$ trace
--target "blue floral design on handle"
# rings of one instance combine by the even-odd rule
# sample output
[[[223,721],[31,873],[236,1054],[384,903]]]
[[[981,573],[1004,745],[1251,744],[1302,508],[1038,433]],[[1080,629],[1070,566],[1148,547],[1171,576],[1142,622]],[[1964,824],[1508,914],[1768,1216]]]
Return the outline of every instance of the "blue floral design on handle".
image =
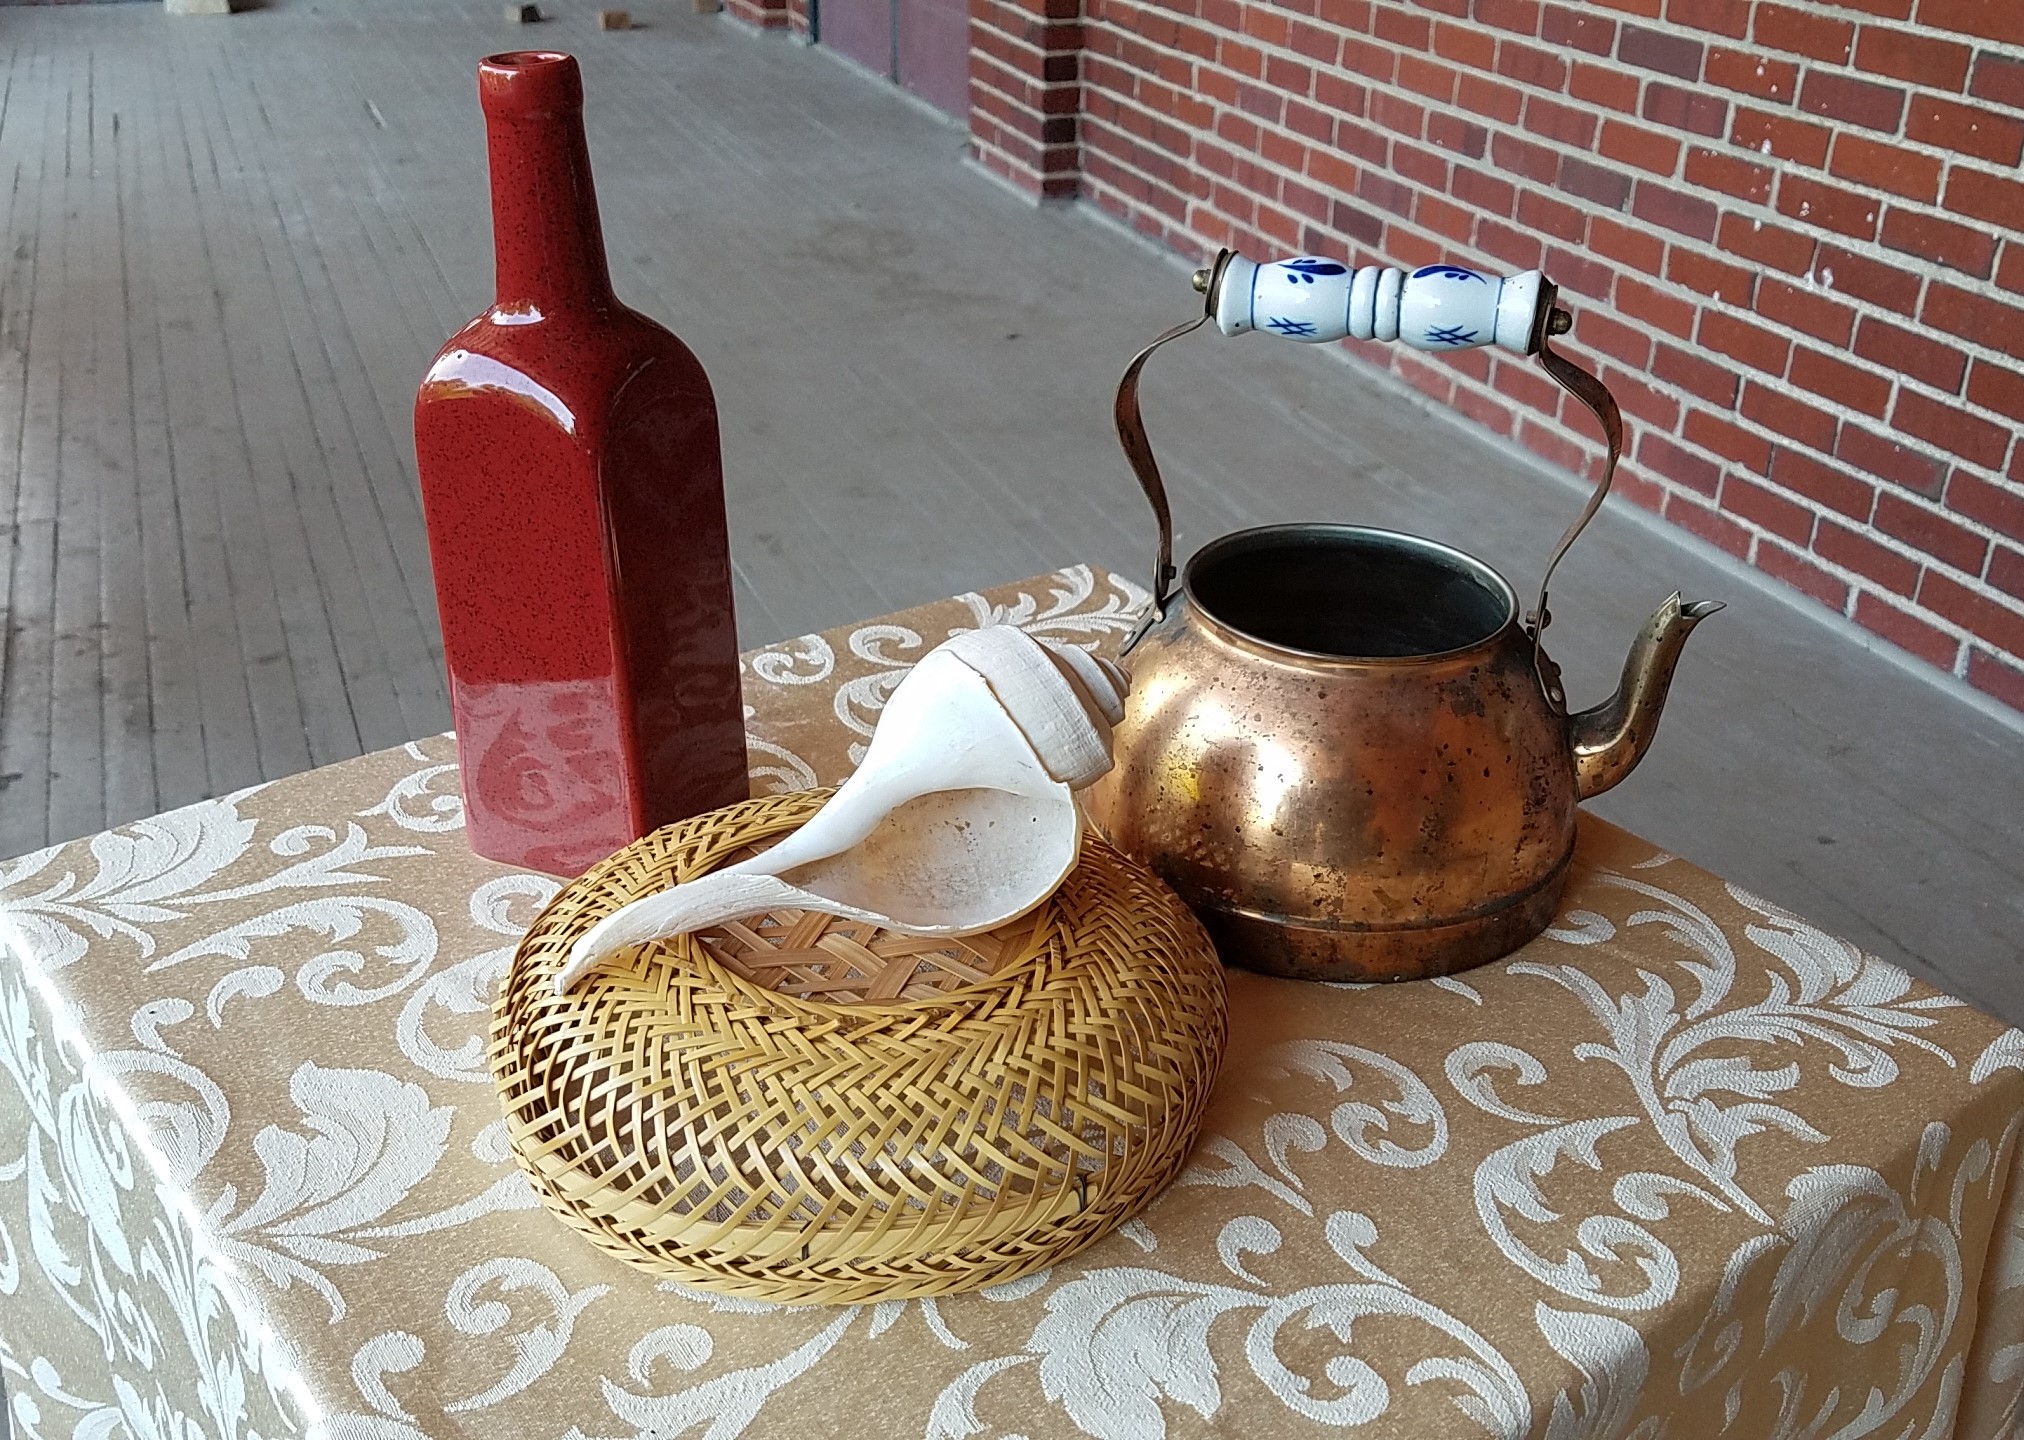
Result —
[[[1489,284],[1488,278],[1482,274],[1466,268],[1450,264],[1435,264],[1422,267],[1412,273],[1411,278],[1436,277],[1474,281]]]
[[[1334,276],[1348,273],[1345,266],[1330,261],[1313,258],[1298,258],[1283,262],[1283,267],[1290,272],[1295,282],[1314,284],[1316,276]]]
[[[1477,332],[1473,329],[1466,329],[1460,325],[1431,327],[1426,334],[1427,342],[1457,346],[1465,346],[1475,342]]]
[[[1270,317],[1266,323],[1267,327],[1283,335],[1295,337],[1310,337],[1315,335],[1317,327],[1314,323],[1283,317]]]

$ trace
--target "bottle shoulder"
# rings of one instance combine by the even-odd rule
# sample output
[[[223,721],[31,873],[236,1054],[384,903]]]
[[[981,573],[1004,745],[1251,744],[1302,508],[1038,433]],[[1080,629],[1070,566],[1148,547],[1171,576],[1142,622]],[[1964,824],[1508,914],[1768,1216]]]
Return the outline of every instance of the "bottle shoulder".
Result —
[[[707,377],[693,352],[668,328],[620,304],[593,310],[582,308],[545,313],[490,308],[450,338],[434,358],[420,385],[418,405],[425,407],[433,400],[464,400],[490,391],[502,399],[532,400],[551,411],[571,414],[578,429],[592,417],[652,393],[711,394]]]
[[[572,303],[544,308],[530,302],[488,307],[447,340],[439,354],[462,350],[486,353],[500,359],[532,359],[568,350],[690,356],[688,346],[664,324],[613,299],[605,303]]]

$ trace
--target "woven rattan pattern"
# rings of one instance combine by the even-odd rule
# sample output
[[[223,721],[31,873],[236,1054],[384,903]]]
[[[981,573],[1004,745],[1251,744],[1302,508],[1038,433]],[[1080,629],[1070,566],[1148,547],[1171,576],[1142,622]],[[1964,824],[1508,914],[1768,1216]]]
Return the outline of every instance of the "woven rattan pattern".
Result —
[[[611,1254],[704,1289],[776,1300],[854,1302],[935,1294],[1007,1281],[1063,1259],[1137,1213],[1181,1168],[1197,1133],[1227,1038],[1224,977],[1204,932],[1178,899],[1150,873],[1094,838],[1061,890],[1031,915],[965,945],[857,975],[866,1001],[841,1004],[765,988],[712,956],[725,932],[646,945],[561,997],[550,986],[574,937],[629,899],[723,865],[748,845],[801,824],[829,792],[807,791],[757,799],[671,826],[626,848],[563,889],[521,942],[495,1011],[489,1052],[515,1153],[547,1207]],[[779,915],[742,927],[762,951],[809,939],[797,916]],[[847,970],[809,980],[774,966],[796,988],[858,994]],[[941,991],[954,963],[976,970],[994,966],[988,980]],[[872,931],[850,939],[875,955],[892,936]],[[916,985],[926,997],[878,1001]]]

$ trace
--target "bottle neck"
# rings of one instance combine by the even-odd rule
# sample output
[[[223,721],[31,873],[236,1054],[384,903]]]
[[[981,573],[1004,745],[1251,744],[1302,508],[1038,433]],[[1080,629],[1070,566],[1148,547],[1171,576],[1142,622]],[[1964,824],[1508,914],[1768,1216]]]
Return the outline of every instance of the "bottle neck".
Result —
[[[484,87],[494,226],[497,307],[502,311],[534,311],[544,314],[580,306],[605,308],[614,303],[582,118],[580,88],[572,83],[573,93],[526,95],[510,84]],[[574,82],[574,61],[569,61],[569,79]]]

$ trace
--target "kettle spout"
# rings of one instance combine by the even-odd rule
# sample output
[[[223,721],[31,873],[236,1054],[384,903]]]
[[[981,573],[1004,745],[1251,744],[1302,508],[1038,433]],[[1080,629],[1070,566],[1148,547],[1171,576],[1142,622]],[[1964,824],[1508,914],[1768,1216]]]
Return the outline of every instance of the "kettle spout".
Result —
[[[1638,633],[1629,652],[1618,691],[1602,705],[1570,716],[1570,731],[1580,797],[1586,800],[1609,790],[1625,778],[1642,759],[1656,731],[1677,661],[1688,636],[1699,622],[1724,607],[1723,601],[1683,602],[1678,592],[1663,603]]]

